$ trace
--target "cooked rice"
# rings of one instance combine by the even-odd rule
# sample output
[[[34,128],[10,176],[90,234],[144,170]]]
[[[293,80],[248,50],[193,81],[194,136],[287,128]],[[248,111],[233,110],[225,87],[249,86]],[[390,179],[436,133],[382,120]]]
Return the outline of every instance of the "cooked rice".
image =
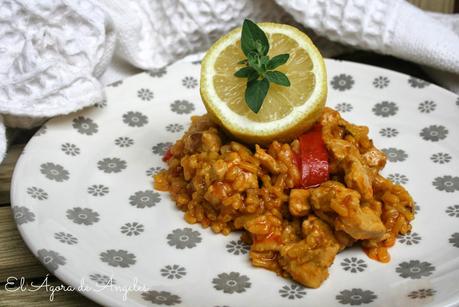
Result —
[[[293,156],[299,152],[299,144],[297,140],[289,144],[275,141],[267,147],[256,145],[252,148],[232,140],[206,116],[194,116],[189,130],[171,148],[172,157],[168,161],[168,169],[155,176],[155,189],[169,192],[179,209],[185,212],[184,218],[189,223],[199,223],[204,227],[210,227],[213,232],[227,234],[233,231],[242,231],[242,240],[251,245],[250,258],[253,265],[266,268],[309,287],[319,287],[328,276],[328,269],[338,252],[355,244],[360,244],[369,257],[387,263],[390,259],[387,249],[395,244],[397,234],[405,234],[411,230],[410,222],[414,217],[413,202],[409,194],[402,186],[394,184],[379,173],[386,163],[386,158],[382,152],[374,147],[368,136],[368,127],[352,125],[341,118],[338,112],[326,108],[319,121],[322,126],[322,135],[329,154],[330,179],[317,187],[306,189],[298,188],[301,178]]]

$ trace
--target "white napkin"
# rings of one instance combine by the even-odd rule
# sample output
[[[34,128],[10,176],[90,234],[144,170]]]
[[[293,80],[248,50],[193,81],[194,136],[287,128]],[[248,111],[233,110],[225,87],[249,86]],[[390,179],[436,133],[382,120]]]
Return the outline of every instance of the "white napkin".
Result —
[[[325,55],[335,55],[349,46],[389,54],[431,67],[432,76],[457,91],[459,68],[459,15],[428,14],[401,0],[279,0],[202,0],[198,1],[176,0],[80,0],[76,1],[56,0],[1,0],[0,23],[0,111],[7,126],[20,127],[30,127],[40,123],[46,118],[75,111],[104,99],[104,95],[100,77],[109,64],[115,49],[119,65],[110,70],[112,75],[122,76],[133,71],[125,63],[141,69],[152,69],[164,66],[189,54],[207,49],[215,39],[240,24],[245,17],[258,21],[273,21],[303,25]],[[5,141],[3,124],[0,120],[0,160],[4,155]]]

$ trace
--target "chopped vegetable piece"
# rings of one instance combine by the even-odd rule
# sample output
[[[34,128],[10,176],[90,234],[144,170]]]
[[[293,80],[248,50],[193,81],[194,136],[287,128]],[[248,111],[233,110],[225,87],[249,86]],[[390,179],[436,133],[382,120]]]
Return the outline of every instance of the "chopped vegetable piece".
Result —
[[[165,153],[162,158],[163,161],[166,162],[170,159],[173,155],[170,148],[165,152]]]
[[[301,187],[309,187],[316,186],[327,180],[329,175],[328,168],[328,154],[322,138],[322,128],[320,125],[316,124],[312,129],[299,137],[300,147],[300,157]]]

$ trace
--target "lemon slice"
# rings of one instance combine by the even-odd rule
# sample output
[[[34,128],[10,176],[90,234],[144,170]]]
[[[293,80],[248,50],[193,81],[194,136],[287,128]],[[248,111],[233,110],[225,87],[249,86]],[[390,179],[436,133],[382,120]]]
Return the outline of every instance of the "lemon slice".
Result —
[[[240,47],[241,28],[237,28],[220,38],[207,52],[202,62],[200,89],[202,100],[209,114],[213,119],[234,136],[248,143],[268,143],[274,140],[286,141],[292,139],[308,129],[318,118],[325,104],[327,92],[326,71],[324,62],[320,53],[306,34],[291,26],[272,23],[259,23],[258,26],[264,31],[268,38],[270,46],[268,54],[270,58],[287,52],[290,56],[288,62],[275,69],[286,74],[290,81],[290,88],[271,83],[269,90],[262,106],[258,113],[251,111],[245,101],[245,92],[247,79],[234,77],[234,73],[245,65],[237,63],[246,58]]]

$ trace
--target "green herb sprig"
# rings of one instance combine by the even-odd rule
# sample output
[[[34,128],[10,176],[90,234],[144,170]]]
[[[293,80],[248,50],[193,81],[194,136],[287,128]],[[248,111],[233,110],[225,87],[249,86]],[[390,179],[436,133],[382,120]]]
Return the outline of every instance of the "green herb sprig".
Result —
[[[245,93],[245,100],[247,105],[254,113],[258,113],[269,90],[270,82],[286,87],[290,86],[290,82],[287,76],[283,73],[274,69],[286,63],[289,58],[289,54],[282,54],[274,56],[270,59],[267,55],[270,47],[267,37],[263,30],[250,20],[245,19],[242,27],[241,42],[241,48],[244,54],[247,58],[237,63],[247,65],[239,70],[233,75],[240,78],[247,78],[247,85]]]

